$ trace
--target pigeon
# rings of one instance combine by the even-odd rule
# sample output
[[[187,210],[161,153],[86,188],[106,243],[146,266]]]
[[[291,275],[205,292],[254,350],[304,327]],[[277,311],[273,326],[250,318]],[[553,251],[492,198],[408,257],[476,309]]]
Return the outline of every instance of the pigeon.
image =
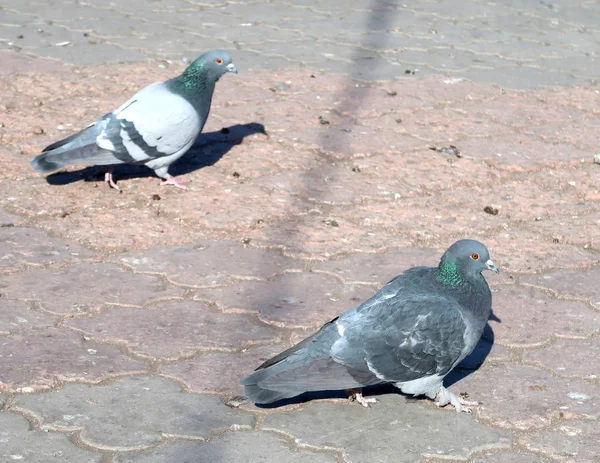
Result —
[[[383,383],[392,383],[404,393],[417,396],[423,395],[435,401],[438,408],[450,404],[458,411],[470,412],[476,402],[468,402],[442,386],[444,377],[474,350],[483,332],[491,312],[492,294],[481,271],[488,270],[499,272],[483,243],[472,240],[459,240],[446,251],[437,267],[415,267],[394,278],[368,300],[328,322],[316,333],[260,365],[254,372],[241,380],[247,397],[254,403],[267,404],[299,395],[305,392],[346,389],[350,391],[358,402],[367,407],[377,399],[363,397],[359,390],[363,387]]]
[[[227,72],[238,73],[229,55],[226,51],[212,50],[203,54],[190,64],[181,75],[164,82],[153,83],[141,90],[116,110],[101,117],[80,132],[47,146],[41,154],[31,159],[30,163],[37,172],[48,173],[73,163],[96,165],[143,164],[154,170],[157,176],[165,180],[161,184],[170,184],[183,189],[187,188],[168,172],[169,166],[189,150],[201,131],[207,119],[216,82]],[[120,190],[114,181],[110,167],[104,179],[113,188]]]

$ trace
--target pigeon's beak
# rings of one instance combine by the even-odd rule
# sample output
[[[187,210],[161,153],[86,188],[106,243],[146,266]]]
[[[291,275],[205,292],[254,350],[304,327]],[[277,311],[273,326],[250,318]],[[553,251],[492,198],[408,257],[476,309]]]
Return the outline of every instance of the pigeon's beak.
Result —
[[[499,273],[499,269],[497,267],[491,259],[488,259],[485,264],[487,269],[492,271],[498,274]]]
[[[231,63],[226,66],[228,72],[232,72],[236,74],[238,73],[238,71],[233,63]]]

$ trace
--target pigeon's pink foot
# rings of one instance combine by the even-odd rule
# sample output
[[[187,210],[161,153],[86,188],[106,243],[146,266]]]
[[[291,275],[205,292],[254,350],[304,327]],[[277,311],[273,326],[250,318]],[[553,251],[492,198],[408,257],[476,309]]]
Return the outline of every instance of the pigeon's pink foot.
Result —
[[[354,390],[350,389],[352,390],[349,390],[350,395],[350,399],[351,401],[355,401],[362,405],[362,406],[366,408],[370,408],[369,404],[378,402],[376,398],[367,398],[363,397],[362,393],[358,391]]]
[[[442,387],[436,396],[436,400],[435,404],[439,407],[443,407],[449,404],[455,407],[456,411],[457,412],[473,413],[470,407],[472,407],[479,405],[477,401],[467,401],[453,393],[446,388]]]
[[[118,185],[114,182],[112,172],[106,172],[105,175],[105,182],[109,184],[110,187],[116,189],[117,191],[121,191]]]
[[[173,185],[178,188],[185,190],[189,189],[183,184],[189,182],[189,179],[185,178],[181,179],[178,180],[177,178],[172,176],[168,176],[162,183],[161,181],[161,185]]]

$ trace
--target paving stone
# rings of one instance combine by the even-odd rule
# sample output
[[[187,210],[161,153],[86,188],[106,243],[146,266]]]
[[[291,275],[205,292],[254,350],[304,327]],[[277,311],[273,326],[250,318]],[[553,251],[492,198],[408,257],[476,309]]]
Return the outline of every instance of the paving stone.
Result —
[[[184,292],[183,288],[169,287],[157,277],[149,275],[138,275],[127,272],[117,265],[101,263],[83,263],[60,269],[35,269],[5,277],[0,285],[0,289],[11,299],[39,300],[42,308],[54,313],[70,314],[85,313],[97,310],[105,304],[112,304],[141,306],[150,301],[170,297],[182,296]]]
[[[550,463],[550,460],[534,454],[525,453],[519,450],[514,450],[512,451],[504,451],[491,453],[486,453],[473,459],[473,463]]]
[[[301,269],[303,265],[269,251],[250,248],[239,243],[224,241],[203,241],[196,242],[193,246],[171,247],[155,247],[147,250],[115,255],[116,260],[132,267],[138,273],[157,273],[166,274],[170,281],[182,285],[196,287],[208,287],[229,284],[236,279],[265,279],[289,269]]]
[[[415,266],[437,266],[441,255],[434,250],[414,248],[392,248],[382,253],[357,253],[338,259],[312,263],[311,268],[315,271],[333,274],[341,278],[347,283],[362,283],[375,284],[379,287],[389,281],[394,277]]]
[[[7,462],[12,461],[19,461],[44,462],[59,461],[67,463],[99,463],[105,460],[103,456],[77,447],[70,441],[68,435],[60,433],[50,433],[31,429],[31,425],[24,417],[8,412],[0,412],[0,459]]]
[[[578,340],[558,339],[551,345],[540,349],[525,351],[522,358],[526,362],[534,362],[552,370],[558,375],[563,377],[567,376],[591,379],[596,379],[600,378],[600,346],[596,338],[584,340]]]
[[[352,308],[373,295],[374,291],[370,288],[357,285],[345,285],[329,275],[303,272],[280,275],[269,281],[241,281],[231,287],[199,291],[194,299],[213,300],[226,311],[242,310],[258,313],[261,320],[288,327],[317,327],[343,312]]]
[[[78,261],[92,258],[95,254],[75,243],[55,238],[40,230],[29,228],[11,227],[5,226],[0,229],[0,270],[18,270],[30,265],[39,265],[60,264],[72,261]]]
[[[243,395],[244,389],[239,382],[241,378],[249,374],[261,364],[291,346],[279,343],[271,345],[244,349],[240,352],[208,352],[190,360],[160,366],[158,371],[162,375],[176,379],[185,384],[190,391],[201,393],[218,393],[230,398]]]
[[[481,403],[477,408],[477,420],[499,427],[525,430],[545,427],[562,417],[569,419],[597,419],[600,415],[598,405],[600,398],[600,388],[584,380],[578,379],[561,379],[535,366],[494,363],[490,362],[476,372],[461,379],[460,386],[461,390],[467,391],[471,400],[476,400]]]
[[[193,355],[198,350],[229,349],[238,349],[256,344],[265,343],[277,338],[277,334],[273,329],[258,322],[252,317],[241,314],[224,314],[202,302],[177,300],[164,302],[148,308],[114,308],[92,317],[71,319],[66,322],[66,326],[73,327],[102,342],[114,342],[127,346],[132,353],[153,358],[170,359]]]
[[[119,379],[104,386],[67,385],[57,391],[45,394],[18,396],[11,407],[33,414],[40,421],[41,429],[66,432],[74,430],[81,430],[79,437],[83,443],[92,447],[115,451],[147,448],[161,442],[166,435],[173,435],[206,438],[220,431],[254,426],[254,417],[247,413],[226,407],[216,395],[185,394],[175,382],[166,379],[137,376]]]
[[[55,325],[58,319],[47,314],[36,310],[31,302],[10,300],[0,296],[0,335],[6,335],[18,333],[22,333],[29,329],[36,329],[50,327]]]
[[[169,441],[154,451],[136,454],[118,455],[112,460],[116,463],[129,463],[142,462],[147,463],[171,461],[196,461],[201,454],[204,461],[217,461],[223,463],[237,463],[241,461],[250,463],[283,461],[293,463],[333,463],[338,461],[332,452],[328,453],[319,453],[305,449],[298,450],[287,440],[277,434],[265,432],[235,432],[223,434],[214,438],[209,442],[179,441]]]
[[[522,278],[522,282],[528,284],[553,291],[557,296],[590,301],[600,309],[600,295],[597,290],[597,283],[600,278],[600,265],[586,269],[568,269],[555,271],[540,275],[533,275]]]
[[[565,421],[554,426],[553,428],[536,431],[532,433],[522,434],[517,437],[519,443],[529,450],[541,453],[550,457],[555,461],[590,463],[596,462],[598,458],[598,448],[597,443],[600,438],[600,428],[597,421]]]
[[[369,461],[376,454],[379,462],[413,462],[427,456],[450,459],[466,459],[473,453],[484,449],[505,448],[510,447],[510,437],[506,432],[485,427],[467,416],[426,407],[416,403],[409,403],[394,394],[379,397],[380,401],[368,410],[351,403],[335,403],[313,402],[299,411],[290,413],[264,416],[263,430],[278,431],[295,439],[300,444],[338,448],[343,448],[348,459],[352,461]],[[365,439],[366,431],[376,429],[377,433],[369,433],[369,437]],[[456,441],[457,434],[461,436],[459,446]]]
[[[493,294],[493,303],[494,313],[501,321],[494,325],[495,341],[505,346],[522,347],[538,346],[548,342],[555,336],[563,338],[582,339],[590,336],[600,329],[600,314],[592,310],[583,303],[555,299],[536,289],[518,286],[500,286]]]
[[[0,337],[0,359],[3,366],[0,376],[0,390],[27,392],[52,388],[60,382],[70,381],[97,382],[107,378],[129,373],[140,373],[146,371],[147,367],[145,363],[127,358],[115,347],[85,340],[80,334],[52,327],[40,328],[42,327],[7,337]]]

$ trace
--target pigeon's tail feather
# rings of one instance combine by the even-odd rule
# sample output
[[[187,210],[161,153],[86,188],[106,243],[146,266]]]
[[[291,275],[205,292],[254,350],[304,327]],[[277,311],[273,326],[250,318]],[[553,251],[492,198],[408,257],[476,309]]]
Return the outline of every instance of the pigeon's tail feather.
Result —
[[[315,358],[308,354],[302,358],[292,358],[288,361],[284,361],[262,370],[259,370],[240,381],[245,387],[245,393],[248,398],[256,403],[268,404],[282,399],[294,397],[305,392],[358,388],[382,382],[368,370],[362,371],[352,370],[343,365],[336,362],[331,357]]]
[[[31,159],[30,163],[36,171],[44,173],[51,172],[70,164],[78,163],[96,165],[104,165],[117,164],[122,162],[111,152],[103,149],[94,144],[73,149],[65,150],[61,148],[43,153]]]

